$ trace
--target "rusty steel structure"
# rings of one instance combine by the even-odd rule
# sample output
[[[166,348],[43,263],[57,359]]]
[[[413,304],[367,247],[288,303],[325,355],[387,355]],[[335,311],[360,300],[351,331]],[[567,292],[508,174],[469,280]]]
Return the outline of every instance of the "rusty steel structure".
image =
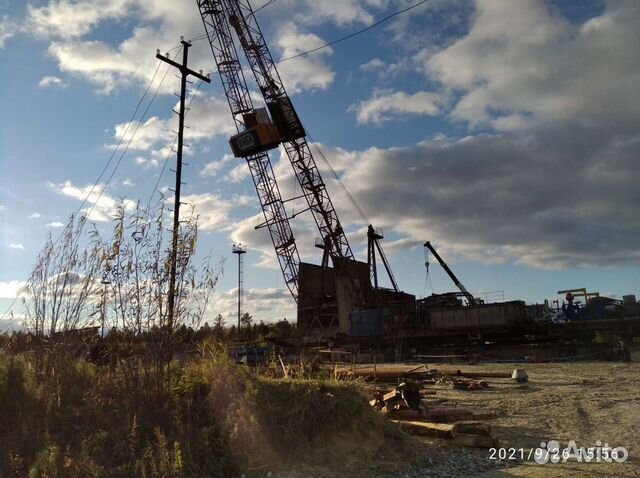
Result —
[[[227,12],[222,0],[198,0],[197,2],[203,22],[236,128],[239,134],[248,130],[250,121],[255,110],[232,35]],[[269,232],[287,287],[296,301],[298,296],[298,274],[300,258],[284,204],[267,150],[253,151],[244,157],[247,162],[265,219],[265,225]]]
[[[347,261],[355,261],[354,255],[308,144],[305,130],[287,93],[250,4],[245,0],[196,0],[238,133],[229,140],[234,155],[245,159],[248,163],[265,218],[264,225],[268,228],[286,283],[294,298],[298,298],[297,284],[300,259],[285,207],[273,171],[267,150],[282,146],[291,164],[305,200],[318,228],[327,256],[331,258],[335,267],[339,267]],[[232,33],[234,32],[267,108],[254,108]],[[343,273],[355,284],[347,267]],[[354,292],[359,294],[359,288],[351,286]]]

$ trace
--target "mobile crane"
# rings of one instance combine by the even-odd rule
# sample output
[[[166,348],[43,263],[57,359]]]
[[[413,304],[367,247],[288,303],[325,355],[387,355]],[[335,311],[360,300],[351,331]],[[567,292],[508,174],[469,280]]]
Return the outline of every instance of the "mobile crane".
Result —
[[[459,280],[453,272],[444,261],[434,248],[429,241],[424,242],[424,247],[430,251],[464,296],[466,299],[469,305],[479,305],[483,302],[481,300],[474,297],[465,287]],[[424,264],[428,267],[428,261]]]

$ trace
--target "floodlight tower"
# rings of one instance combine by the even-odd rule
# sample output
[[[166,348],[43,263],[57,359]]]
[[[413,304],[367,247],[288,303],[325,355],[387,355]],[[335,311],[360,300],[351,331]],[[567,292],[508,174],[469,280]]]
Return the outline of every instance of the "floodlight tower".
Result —
[[[239,243],[237,244],[233,244],[232,249],[232,253],[238,255],[238,293],[237,310],[238,330],[238,334],[241,327],[241,308],[242,302],[243,280],[243,256],[246,252],[246,247]]]

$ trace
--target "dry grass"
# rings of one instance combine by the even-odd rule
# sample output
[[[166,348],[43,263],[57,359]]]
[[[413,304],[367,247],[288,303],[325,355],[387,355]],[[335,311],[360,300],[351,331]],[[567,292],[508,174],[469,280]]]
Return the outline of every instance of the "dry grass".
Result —
[[[201,358],[183,366],[173,365],[168,382],[159,385],[143,360],[133,359],[107,367],[100,367],[60,354],[46,357],[46,374],[37,378],[29,358],[0,355],[0,476],[142,477],[227,476],[264,476],[269,471],[298,476],[311,474],[315,476],[368,475],[373,470],[397,470],[400,460],[407,465],[407,451],[417,445],[369,407],[367,399],[356,384],[325,380],[260,378],[253,370],[232,363],[223,349],[210,345],[205,347]]]

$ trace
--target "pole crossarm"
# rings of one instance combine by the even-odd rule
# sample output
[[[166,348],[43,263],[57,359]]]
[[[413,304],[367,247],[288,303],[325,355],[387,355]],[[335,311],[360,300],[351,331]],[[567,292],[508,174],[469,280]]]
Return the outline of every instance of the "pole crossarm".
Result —
[[[210,78],[200,73],[195,71],[188,68],[186,64],[180,64],[174,61],[167,57],[157,53],[156,58],[161,60],[166,63],[176,68],[181,71],[184,76],[194,76],[204,82],[209,83],[211,82]],[[181,43],[185,49],[191,47],[191,43],[183,40],[182,39]]]

